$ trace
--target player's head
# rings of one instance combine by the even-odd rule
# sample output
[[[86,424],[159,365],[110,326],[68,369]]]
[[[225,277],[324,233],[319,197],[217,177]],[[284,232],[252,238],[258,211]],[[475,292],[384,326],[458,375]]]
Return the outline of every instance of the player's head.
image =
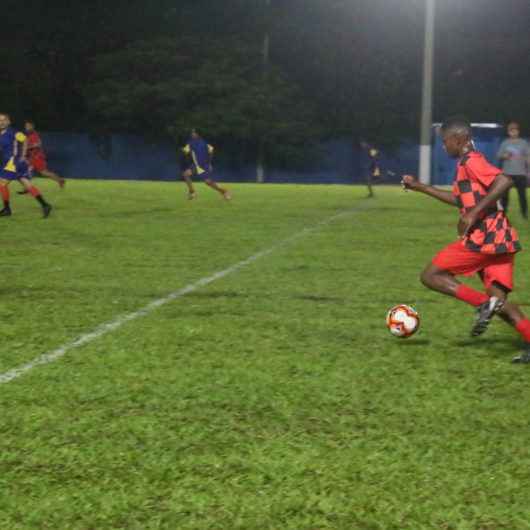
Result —
[[[508,123],[507,128],[508,136],[513,139],[515,139],[519,138],[520,134],[520,126],[518,122],[512,121]]]
[[[194,139],[198,139],[200,138],[200,134],[198,129],[194,128],[191,131],[191,138]]]
[[[456,158],[460,157],[473,149],[472,138],[472,128],[470,123],[466,119],[460,118],[449,118],[442,126],[440,131],[444,146],[449,156]]]
[[[11,126],[11,120],[9,114],[0,112],[0,130],[4,130]]]
[[[35,122],[31,120],[26,120],[24,126],[25,131],[29,133],[35,131]]]

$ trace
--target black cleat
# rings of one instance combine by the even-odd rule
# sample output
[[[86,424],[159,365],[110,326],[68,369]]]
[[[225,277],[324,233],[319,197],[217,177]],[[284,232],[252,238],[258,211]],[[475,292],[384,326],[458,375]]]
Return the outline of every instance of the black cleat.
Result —
[[[43,207],[43,218],[48,218],[52,210],[52,206],[49,204],[45,204]]]
[[[17,191],[17,194],[20,195],[25,195],[29,193],[27,190],[23,190],[21,191]]]
[[[522,353],[512,359],[512,363],[517,364],[530,364],[530,343],[526,345],[526,346]]]
[[[10,208],[8,207],[6,207],[1,210],[0,211],[0,217],[7,217],[12,215],[12,212]]]
[[[493,316],[501,310],[504,305],[504,301],[492,296],[489,300],[478,307],[476,320],[471,331],[471,336],[476,337],[482,335],[486,331]]]

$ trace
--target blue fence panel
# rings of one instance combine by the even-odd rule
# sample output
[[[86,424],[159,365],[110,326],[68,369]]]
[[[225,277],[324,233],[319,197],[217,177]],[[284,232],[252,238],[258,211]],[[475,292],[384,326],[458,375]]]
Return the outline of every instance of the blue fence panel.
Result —
[[[43,139],[51,168],[69,178],[83,178],[174,181],[180,178],[176,145],[170,141],[151,143],[147,140],[133,135],[118,135],[95,137],[85,134],[59,133],[44,133]],[[297,170],[267,169],[266,181],[273,183],[297,183],[348,184],[365,182],[368,171],[369,161],[365,153],[350,140],[344,139],[326,142],[320,147],[321,157],[309,167]],[[418,144],[404,142],[397,150],[381,153],[380,161],[385,182],[398,183],[403,173],[417,174],[419,162]],[[456,163],[445,154],[440,137],[435,137],[432,166],[433,182],[442,185],[452,183]],[[232,167],[218,161],[215,167],[215,178],[227,182],[255,182],[256,167],[247,165]],[[495,155],[502,138],[500,129],[477,129],[475,136],[477,147],[495,164]]]
[[[311,167],[301,170],[270,170],[267,175],[267,181],[278,183],[288,182],[334,184],[357,184],[366,182],[370,163],[369,159],[365,152],[348,140],[338,140],[325,143],[322,147],[323,157],[318,163]],[[403,173],[416,173],[418,165],[418,145],[404,143],[400,148],[392,152],[381,152],[380,162],[384,175],[384,182],[391,183],[398,183]]]
[[[47,152],[50,166],[70,178],[127,179],[168,180],[175,180],[177,175],[176,158],[176,150],[171,142],[150,143],[139,137],[128,135],[117,135],[101,137],[92,137],[85,134],[47,133],[42,137]]]

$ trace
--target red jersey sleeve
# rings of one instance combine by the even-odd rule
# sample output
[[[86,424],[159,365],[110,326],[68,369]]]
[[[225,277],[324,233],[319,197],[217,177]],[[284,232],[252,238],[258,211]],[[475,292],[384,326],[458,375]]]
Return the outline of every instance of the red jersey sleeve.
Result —
[[[465,167],[469,178],[478,182],[486,188],[490,187],[498,175],[502,173],[502,170],[489,163],[483,155],[469,157]]]

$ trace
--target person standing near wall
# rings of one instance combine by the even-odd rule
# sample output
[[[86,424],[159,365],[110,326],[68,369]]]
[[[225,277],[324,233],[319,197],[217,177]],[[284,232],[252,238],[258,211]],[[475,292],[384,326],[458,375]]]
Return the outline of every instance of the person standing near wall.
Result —
[[[373,186],[376,182],[380,181],[382,175],[379,160],[380,153],[378,149],[362,140],[360,144],[363,151],[366,153],[368,160],[367,168],[365,168],[366,174],[366,180],[368,191],[368,198],[374,197]]]
[[[511,177],[517,190],[519,197],[521,213],[524,218],[528,219],[527,187],[530,165],[530,147],[527,141],[520,137],[520,125],[516,122],[510,122],[507,127],[508,138],[503,141],[499,149],[497,156],[502,163],[503,173]],[[503,209],[507,212],[509,204],[509,195],[510,191],[502,198]]]

